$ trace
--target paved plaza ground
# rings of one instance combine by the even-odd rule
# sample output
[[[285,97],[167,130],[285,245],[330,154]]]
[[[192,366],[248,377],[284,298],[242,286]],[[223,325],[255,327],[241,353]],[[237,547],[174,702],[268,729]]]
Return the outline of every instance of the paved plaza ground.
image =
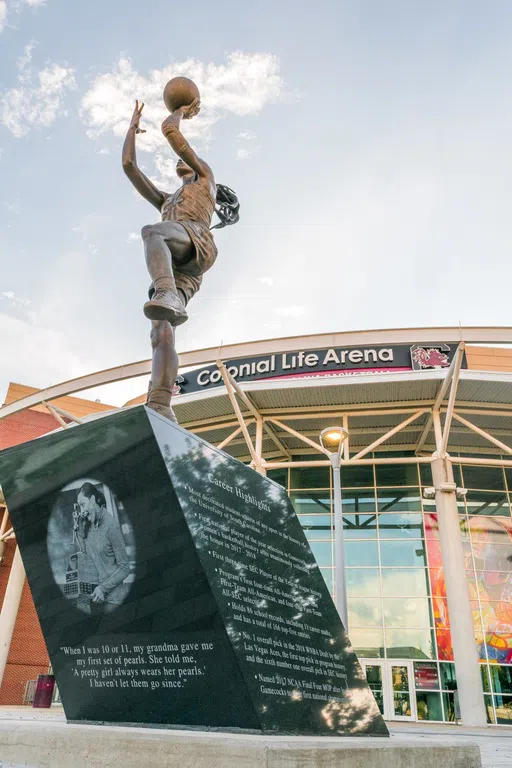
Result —
[[[393,737],[398,740],[413,736],[417,738],[424,738],[430,741],[434,740],[438,737],[446,738],[452,736],[464,739],[477,743],[481,751],[483,768],[512,768],[512,727],[492,727],[477,729],[467,728],[460,726],[437,724],[415,723],[387,723]]]
[[[432,742],[449,739],[452,735],[457,741],[462,739],[478,744],[482,753],[482,768],[512,768],[512,728],[504,727],[493,727],[474,729],[451,725],[418,723],[388,723],[392,739],[398,741],[406,741],[412,737]],[[49,709],[34,709],[30,707],[0,707],[0,721],[54,721],[63,722],[65,719],[62,708],[56,707]],[[0,744],[0,768],[32,768],[26,765],[20,766],[11,763],[2,762],[1,745]]]

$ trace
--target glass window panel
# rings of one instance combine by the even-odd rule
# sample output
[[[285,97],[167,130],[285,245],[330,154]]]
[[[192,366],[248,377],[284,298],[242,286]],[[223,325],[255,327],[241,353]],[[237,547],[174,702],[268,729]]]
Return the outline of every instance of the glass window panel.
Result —
[[[494,696],[494,702],[496,714],[496,723],[502,725],[512,725],[512,696],[500,696]]]
[[[378,499],[378,508],[380,512],[410,512],[421,511],[421,501],[419,488],[412,489],[398,488],[390,488],[386,489],[378,489],[377,493]]]
[[[282,469],[272,469],[267,471],[267,477],[271,479],[275,482],[287,489],[288,489],[288,471],[287,467]]]
[[[480,664],[480,669],[482,681],[483,688],[484,692],[490,692],[491,689],[490,686],[489,669],[487,664]]]
[[[423,523],[421,513],[396,513],[392,514],[380,513],[378,518],[380,538],[421,538],[423,535]]]
[[[342,493],[342,502],[343,514],[347,513],[366,512],[376,512],[377,508],[375,496],[373,489],[368,491],[348,490],[344,490]]]
[[[390,629],[386,628],[385,634],[386,638],[386,652],[388,658],[393,658],[430,659],[435,658],[435,646],[433,634],[430,630],[424,629]]]
[[[484,491],[468,490],[466,497],[466,504],[468,515],[484,515],[491,516],[495,515],[504,516],[510,516],[510,510],[507,501],[507,497],[505,493],[499,493],[492,491]]]
[[[369,626],[374,627],[382,625],[382,613],[381,602],[379,598],[358,598],[352,599],[348,599],[348,621],[349,627],[364,627]]]
[[[457,690],[456,674],[455,665],[451,663],[442,662],[440,663],[441,683],[441,687],[450,691]]]
[[[490,672],[492,683],[494,693],[505,694],[512,694],[512,666],[504,666],[492,665],[490,668]]]
[[[425,534],[427,538],[438,539],[439,537],[438,520],[435,506],[434,504],[433,508],[429,508],[427,513],[424,514],[424,520]],[[426,509],[426,504],[424,499],[424,504]]]
[[[502,598],[504,590],[509,582],[510,576],[510,572],[484,571],[478,571],[476,577],[476,583],[478,590],[478,597],[482,603],[491,601]],[[466,575],[470,581],[472,575],[470,571],[466,571]]]
[[[376,541],[345,541],[344,545],[346,566],[378,566],[379,562],[378,555],[378,547]]]
[[[477,550],[479,546],[499,544],[510,544],[512,549],[512,523],[507,520],[485,517],[468,517],[467,532],[475,546]]]
[[[398,541],[391,540],[380,542],[381,562],[383,566],[417,566],[426,565],[426,559],[424,543],[420,540],[410,540]]]
[[[474,567],[477,572],[483,571],[487,572],[496,571],[500,571],[504,574],[509,573],[512,569],[512,542],[505,545],[490,545],[483,543],[473,542],[473,549]],[[495,577],[491,581],[496,584],[508,579]]]
[[[439,681],[438,669],[436,663],[422,662],[416,662],[414,665],[415,687],[418,690],[439,690],[440,686]]]
[[[293,506],[297,514],[331,514],[330,493],[328,490],[319,492],[296,491],[290,493],[290,498]]]
[[[425,692],[417,692],[416,696],[417,706],[418,720],[441,721],[443,720],[441,701],[441,693]]]
[[[376,515],[348,515],[344,513],[343,515],[344,531],[344,539],[377,538],[377,528]]]
[[[434,612],[435,626],[444,629],[448,628],[450,625],[448,609],[447,600],[438,596],[433,596],[432,600]]]
[[[379,570],[375,568],[360,569],[356,568],[347,568],[346,575],[347,597],[354,597],[379,596],[381,591],[380,579],[379,574]]]
[[[387,627],[418,627],[429,628],[432,624],[428,598],[383,598],[383,606],[384,622]]]
[[[376,486],[417,486],[419,483],[418,468],[418,464],[399,464],[383,465],[376,465]]]
[[[310,542],[310,546],[312,551],[319,566],[326,567],[333,566],[332,542],[317,541],[315,542]]]
[[[449,630],[436,628],[435,630],[438,652],[438,659],[446,661],[452,661],[454,657],[451,639],[451,635]]]
[[[447,722],[456,722],[455,701],[455,693],[442,693],[444,708],[444,720]],[[460,715],[457,710],[457,720]]]
[[[331,594],[333,593],[333,569],[319,568],[321,573]]]
[[[393,714],[400,716],[411,716],[411,708],[409,684],[409,670],[407,666],[397,665],[392,665],[390,669],[392,686],[393,700]]]
[[[505,491],[505,484],[503,470],[501,467],[488,467],[482,466],[464,465],[463,470],[463,479],[464,487],[468,488]]]
[[[290,468],[290,489],[313,488],[329,488],[331,484],[330,467],[323,467],[318,467]],[[315,458],[310,456],[308,460],[315,460]]]
[[[391,569],[387,568],[382,568],[382,590],[383,596],[390,597],[401,596],[420,597],[424,597],[428,596],[428,576],[426,568],[410,568],[406,569],[396,568]]]
[[[368,658],[382,658],[384,655],[384,642],[382,629],[372,628],[374,629],[355,629],[350,631],[350,639],[355,652],[359,657]]]
[[[329,513],[328,515],[299,515],[298,517],[299,521],[304,529],[308,530],[317,528],[322,530],[331,530],[332,521],[333,519]]]
[[[341,468],[341,485],[343,489],[347,488],[370,487],[374,486],[373,466],[369,465],[359,465],[361,466],[348,467],[346,466]]]
[[[366,664],[366,676],[369,687],[373,694],[381,713],[384,714],[383,691],[383,684],[382,665],[372,665]]]
[[[433,481],[431,465],[430,463],[426,464],[419,464],[420,474],[420,479],[422,487],[431,487],[434,485]]]
[[[487,719],[488,723],[493,724],[497,723],[496,722],[492,700],[492,696],[488,695],[484,695],[484,699],[487,712]]]
[[[332,540],[333,534],[331,529],[317,528],[304,529],[305,535],[308,541],[323,540]]]
[[[462,465],[456,464],[452,464],[452,465],[454,480],[457,486],[461,487],[463,486],[462,473]]]

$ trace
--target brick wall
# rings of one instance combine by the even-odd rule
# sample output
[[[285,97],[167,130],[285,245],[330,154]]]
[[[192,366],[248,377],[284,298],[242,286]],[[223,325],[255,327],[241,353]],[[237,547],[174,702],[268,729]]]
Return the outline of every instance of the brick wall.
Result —
[[[28,680],[36,678],[38,674],[48,673],[49,659],[29,587],[25,581],[7,663],[0,691],[0,705],[14,705],[22,703],[25,686]],[[0,566],[0,601],[3,602],[15,549],[15,541],[11,540],[7,542],[3,561]]]
[[[25,581],[9,654],[0,692],[0,705],[16,705],[22,703],[26,682],[48,672],[49,659],[29,587]],[[33,439],[57,428],[58,424],[50,414],[28,410],[0,420],[0,450]],[[15,540],[7,540],[4,558],[0,566],[0,602],[3,602],[16,545]],[[11,527],[8,522],[6,530]]]

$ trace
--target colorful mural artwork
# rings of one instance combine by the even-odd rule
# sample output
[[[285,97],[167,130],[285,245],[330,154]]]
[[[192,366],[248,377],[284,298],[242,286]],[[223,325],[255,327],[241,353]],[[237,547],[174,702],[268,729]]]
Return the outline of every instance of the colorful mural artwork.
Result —
[[[461,526],[462,532],[467,540],[469,533],[469,545],[466,556],[466,571],[474,570],[474,576],[470,584],[470,594],[473,601],[476,635],[482,659],[488,658],[489,662],[512,663],[512,523],[510,519],[485,516],[467,518]],[[479,618],[481,613],[481,625]]]
[[[443,570],[437,518],[437,514],[425,513],[424,518],[425,532],[431,588],[435,630],[439,659],[445,661],[453,661],[453,650],[451,641],[449,616],[446,595],[446,588]]]
[[[510,519],[485,516],[461,517],[461,531],[465,553],[466,569],[472,606],[476,640],[481,660],[497,663],[512,663],[512,523]],[[425,526],[436,635],[439,659],[449,661],[453,660],[453,651],[450,638],[448,609],[436,514],[425,514]]]

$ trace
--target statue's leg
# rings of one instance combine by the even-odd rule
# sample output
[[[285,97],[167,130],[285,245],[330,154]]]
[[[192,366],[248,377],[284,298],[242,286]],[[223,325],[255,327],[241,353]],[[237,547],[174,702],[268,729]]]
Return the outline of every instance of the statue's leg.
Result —
[[[144,313],[150,319],[156,321],[169,321],[174,327],[186,321],[188,317],[185,307],[177,291],[172,266],[173,262],[179,264],[187,260],[191,257],[194,246],[185,228],[177,222],[167,221],[143,227],[142,234],[145,250],[146,262],[149,273],[153,282],[154,290],[153,297],[144,305]]]
[[[162,415],[176,422],[176,417],[170,405],[173,387],[178,374],[178,357],[175,347],[175,330],[168,321],[152,321],[151,337],[152,351],[152,370],[146,405]]]

